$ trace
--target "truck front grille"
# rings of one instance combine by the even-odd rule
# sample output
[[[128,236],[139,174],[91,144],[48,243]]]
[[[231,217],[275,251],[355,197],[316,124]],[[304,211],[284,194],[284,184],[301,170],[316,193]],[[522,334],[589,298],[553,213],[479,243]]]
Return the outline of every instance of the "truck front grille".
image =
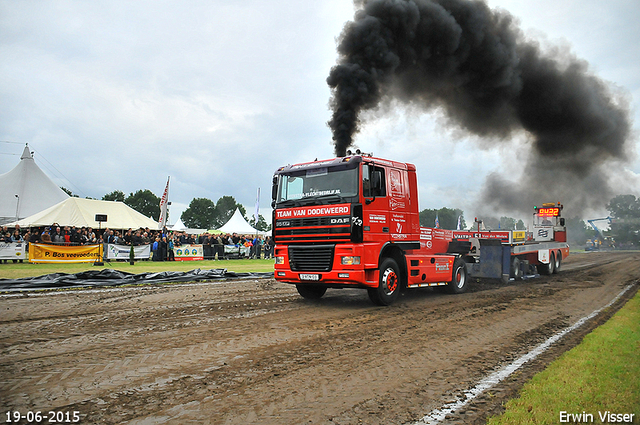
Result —
[[[318,245],[302,246],[290,245],[288,251],[291,270],[296,271],[307,271],[326,272],[332,269],[333,258],[335,245]]]

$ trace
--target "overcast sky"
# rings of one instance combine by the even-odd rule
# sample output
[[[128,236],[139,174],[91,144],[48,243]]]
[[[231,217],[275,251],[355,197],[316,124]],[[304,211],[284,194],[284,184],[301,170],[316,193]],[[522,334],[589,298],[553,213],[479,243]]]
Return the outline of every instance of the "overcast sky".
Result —
[[[26,142],[35,153],[36,162],[54,181],[82,197],[99,198],[117,189],[127,194],[145,188],[160,196],[170,175],[171,224],[194,197],[215,200],[229,194],[253,213],[257,189],[261,187],[261,213],[270,221],[270,187],[273,171],[284,164],[333,157],[328,104],[330,93],[326,79],[337,58],[336,41],[345,23],[353,18],[355,8],[349,0],[325,0],[318,2],[291,0],[254,1],[56,1],[0,0],[0,175],[15,167]],[[492,171],[517,174],[522,170],[507,152],[519,148],[517,143],[489,149],[479,139],[450,131],[436,114],[411,115],[399,109],[375,113],[366,122],[356,140],[358,148],[379,156],[417,164],[419,176],[421,208],[462,208],[468,223],[476,215],[475,201],[480,182]],[[638,135],[640,112],[640,9],[636,0],[537,0],[489,0],[489,7],[505,9],[517,18],[528,37],[544,44],[566,47],[578,57],[588,61],[592,72],[624,92],[631,102],[634,134]],[[624,166],[629,173],[640,174],[640,160],[635,156]],[[400,148],[399,140],[415,141],[410,148]]]

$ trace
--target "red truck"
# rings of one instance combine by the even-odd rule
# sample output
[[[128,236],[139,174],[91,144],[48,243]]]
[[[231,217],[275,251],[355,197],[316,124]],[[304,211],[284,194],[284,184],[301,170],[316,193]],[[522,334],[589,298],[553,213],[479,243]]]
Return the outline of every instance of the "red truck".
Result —
[[[411,164],[382,159],[358,152],[354,155],[281,167],[274,173],[272,193],[275,278],[279,281],[295,284],[300,295],[311,300],[321,298],[328,288],[358,287],[367,289],[370,299],[377,305],[390,305],[395,301],[403,288],[429,287],[440,286],[452,294],[466,291],[470,270],[483,277],[504,277],[505,261],[508,277],[516,257],[524,262],[515,269],[525,271],[530,259],[513,254],[511,245],[502,243],[502,239],[486,239],[460,233],[457,238],[452,230],[420,227],[419,220],[416,167]],[[499,260],[485,241],[500,245]]]

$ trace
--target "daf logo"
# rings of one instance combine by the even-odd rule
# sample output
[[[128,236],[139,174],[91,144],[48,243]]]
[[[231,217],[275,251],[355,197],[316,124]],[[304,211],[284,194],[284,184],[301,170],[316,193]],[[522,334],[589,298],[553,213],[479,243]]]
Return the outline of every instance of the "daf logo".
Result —
[[[286,227],[291,226],[291,222],[289,221],[277,221],[276,223],[276,227]]]
[[[330,219],[330,224],[347,224],[350,222],[350,218],[334,218]]]

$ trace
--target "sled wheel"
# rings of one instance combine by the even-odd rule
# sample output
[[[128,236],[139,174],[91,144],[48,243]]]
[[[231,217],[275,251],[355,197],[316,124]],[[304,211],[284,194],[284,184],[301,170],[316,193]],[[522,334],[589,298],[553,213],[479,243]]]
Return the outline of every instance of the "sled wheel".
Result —
[[[511,268],[511,275],[514,279],[514,280],[518,281],[523,279],[523,275],[520,265],[521,267],[521,262],[519,258],[515,257],[514,257],[512,261]]]

